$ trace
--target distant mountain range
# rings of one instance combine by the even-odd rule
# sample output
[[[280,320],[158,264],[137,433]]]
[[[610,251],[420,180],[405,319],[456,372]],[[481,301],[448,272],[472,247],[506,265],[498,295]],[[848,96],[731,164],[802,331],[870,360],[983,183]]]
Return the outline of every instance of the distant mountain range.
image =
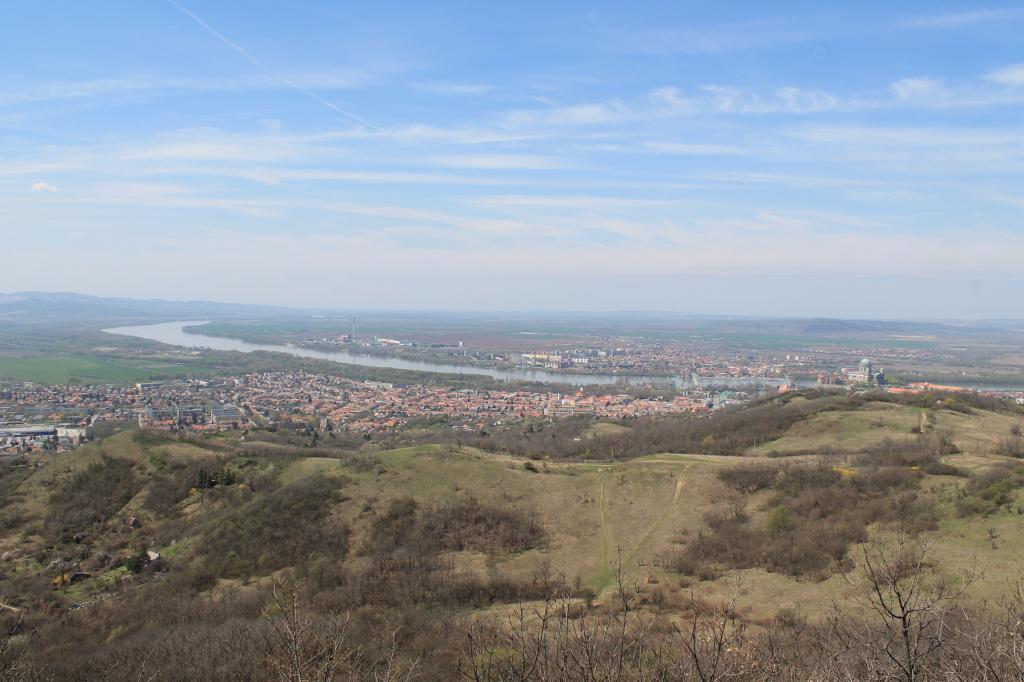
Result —
[[[76,293],[58,292],[18,292],[8,294],[0,293],[0,320],[15,320],[64,321],[100,319],[107,320],[115,319],[136,320],[222,318],[240,318],[290,316],[309,312],[283,307],[222,303],[203,301],[171,301],[156,299],[141,300],[125,298],[107,298]]]
[[[931,321],[887,321],[789,317],[783,318],[766,318],[718,315],[694,315],[663,311],[563,311],[486,311],[375,311],[375,317],[409,320],[444,319],[471,326],[484,322],[502,322],[507,323],[557,319],[567,326],[615,327],[620,331],[649,329],[686,330],[699,333],[740,333],[843,338],[890,337],[904,336],[968,337],[1009,331],[1020,333],[1024,328],[1023,320]],[[221,320],[307,317],[311,316],[340,317],[354,314],[365,315],[370,311],[349,311],[198,301],[177,301],[102,297],[70,292],[19,292],[7,294],[0,293],[0,321],[81,322],[93,320],[112,321],[144,321],[216,319]]]

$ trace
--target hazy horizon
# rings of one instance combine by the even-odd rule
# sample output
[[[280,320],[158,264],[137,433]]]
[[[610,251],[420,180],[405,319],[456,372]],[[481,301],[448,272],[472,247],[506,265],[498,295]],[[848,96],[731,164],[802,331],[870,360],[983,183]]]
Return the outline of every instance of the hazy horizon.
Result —
[[[482,316],[509,317],[521,316],[542,319],[552,316],[565,315],[581,318],[603,319],[634,318],[651,320],[660,316],[679,319],[718,321],[829,321],[859,323],[903,323],[914,324],[967,325],[993,323],[1024,323],[1024,318],[1004,317],[852,317],[790,314],[764,315],[723,312],[691,312],[684,310],[660,309],[542,308],[465,308],[355,307],[351,306],[321,307],[287,303],[277,304],[205,299],[179,299],[156,297],[141,298],[128,295],[103,296],[80,291],[0,291],[0,304],[6,303],[5,298],[82,296],[105,301],[119,301],[142,304],[209,305],[256,310],[262,308],[264,317],[278,310],[292,314],[300,314],[314,317],[363,315],[428,316],[473,317]],[[207,317],[218,317],[212,313]]]
[[[6,253],[0,291],[76,291],[97,295],[328,308],[537,311],[653,310],[698,315],[904,319],[1024,318],[1024,304],[1013,294],[1024,279],[1024,129],[1020,119],[1024,102],[1024,6],[1012,3],[862,3],[850,8],[795,2],[767,5],[653,3],[639,11],[611,3],[561,3],[524,7],[455,2],[429,6],[392,3],[342,7],[328,2],[232,4],[165,0],[156,3],[13,5],[0,31],[0,57],[8,65],[0,84],[0,237]]]

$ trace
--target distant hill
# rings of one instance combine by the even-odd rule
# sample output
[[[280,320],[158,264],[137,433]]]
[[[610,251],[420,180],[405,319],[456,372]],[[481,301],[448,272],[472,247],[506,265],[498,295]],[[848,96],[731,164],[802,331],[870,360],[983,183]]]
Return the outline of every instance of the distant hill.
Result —
[[[128,320],[151,319],[195,319],[209,317],[218,318],[288,316],[301,313],[295,309],[282,307],[225,303],[205,301],[170,301],[158,299],[143,300],[124,298],[111,298],[64,292],[18,292],[8,294],[0,293],[0,320],[23,321],[61,321],[101,319],[105,320],[122,319]]]

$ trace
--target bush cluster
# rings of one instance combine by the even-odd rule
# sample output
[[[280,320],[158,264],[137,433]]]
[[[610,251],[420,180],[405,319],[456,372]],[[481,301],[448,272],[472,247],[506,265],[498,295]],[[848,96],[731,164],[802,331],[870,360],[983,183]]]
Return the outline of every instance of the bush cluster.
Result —
[[[934,528],[937,522],[934,507],[916,491],[923,473],[915,469],[886,465],[839,471],[825,464],[781,466],[769,464],[757,464],[725,468],[718,477],[731,488],[745,494],[760,492],[767,494],[764,504],[765,515],[757,517],[748,514],[744,505],[708,513],[697,532],[670,563],[674,570],[701,578],[716,578],[721,569],[760,567],[773,572],[824,579],[833,571],[848,569],[848,546],[866,541],[868,525],[883,522],[913,533]]]

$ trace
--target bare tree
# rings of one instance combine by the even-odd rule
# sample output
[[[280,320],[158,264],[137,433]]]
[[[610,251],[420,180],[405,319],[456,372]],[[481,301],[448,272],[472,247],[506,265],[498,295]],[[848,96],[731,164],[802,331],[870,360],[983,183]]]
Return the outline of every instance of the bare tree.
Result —
[[[24,620],[24,611],[16,610],[17,618],[13,625],[6,629],[0,637],[0,661],[4,661],[0,669],[0,682],[15,682],[23,679],[28,669],[26,662],[27,644],[16,649],[13,642],[17,634],[21,631]]]
[[[692,588],[690,592],[690,605],[691,617],[684,628],[675,623],[674,627],[680,643],[685,651],[692,675],[702,682],[710,682],[739,677],[742,671],[742,657],[735,654],[743,650],[746,637],[746,624],[736,614],[736,603],[742,587],[742,579],[737,575],[732,595],[727,603],[716,605],[707,605],[697,600]]]
[[[271,589],[272,604],[280,614],[268,613],[270,628],[266,654],[268,663],[281,682],[329,682],[335,679],[339,663],[348,658],[353,652],[345,643],[349,618],[332,615],[325,620],[315,620],[302,609],[302,597],[303,581],[288,577],[279,582],[275,581]]]
[[[962,597],[976,576],[974,571],[966,571],[956,580],[950,580],[935,573],[927,560],[930,547],[926,542],[912,542],[901,533],[890,546],[879,540],[863,548],[861,574],[866,593],[855,600],[873,615],[873,621],[852,621],[846,629],[867,668],[877,672],[887,667],[894,669],[899,678],[911,682],[920,679],[928,661],[936,657],[958,637],[954,623]]]

